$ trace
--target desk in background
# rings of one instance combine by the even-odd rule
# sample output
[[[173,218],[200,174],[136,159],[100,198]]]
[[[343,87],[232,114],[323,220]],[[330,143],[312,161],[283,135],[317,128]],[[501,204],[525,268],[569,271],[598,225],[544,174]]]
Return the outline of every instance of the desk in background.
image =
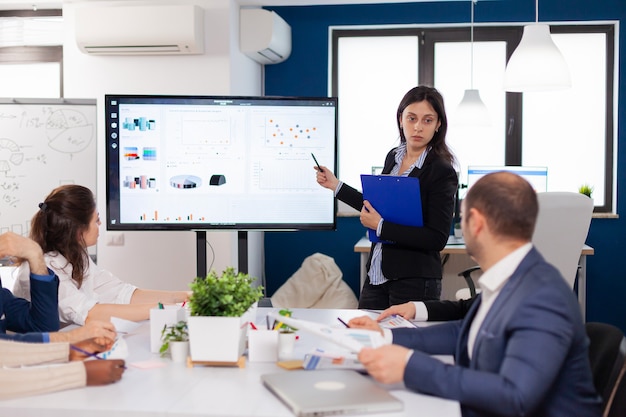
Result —
[[[586,304],[586,257],[594,255],[594,249],[588,245],[584,245],[581,254],[579,263],[578,286],[578,299],[581,309],[583,320],[585,320]],[[366,266],[371,246],[371,242],[366,237],[362,237],[354,246],[354,251],[360,254],[360,288],[362,288],[366,278]],[[467,256],[465,244],[447,244],[441,252],[441,256],[450,255],[463,255]],[[453,271],[454,275],[458,274],[461,270]]]
[[[291,411],[261,384],[260,377],[264,373],[289,372],[270,362],[247,362],[245,368],[229,367],[201,367],[188,368],[183,364],[175,364],[170,361],[150,352],[149,322],[145,321],[136,333],[125,336],[130,354],[126,361],[128,368],[119,382],[108,386],[83,388],[12,400],[0,401],[0,415],[15,417],[36,415],[40,417],[143,417],[152,415],[183,417],[197,416],[278,417],[293,417]],[[404,411],[395,413],[367,414],[368,417],[406,417],[416,415],[450,417],[461,417],[460,407],[457,402],[414,393],[395,385],[386,387],[404,402]],[[337,317],[347,320],[369,313],[360,310],[304,309],[293,309],[294,317],[326,323],[334,326],[339,324]],[[295,356],[304,354],[322,343],[318,337],[304,332],[299,332],[300,339],[296,342]],[[165,362],[165,367],[140,370],[131,364],[144,361]],[[258,328],[264,328],[266,313],[277,309],[259,308],[256,323]]]

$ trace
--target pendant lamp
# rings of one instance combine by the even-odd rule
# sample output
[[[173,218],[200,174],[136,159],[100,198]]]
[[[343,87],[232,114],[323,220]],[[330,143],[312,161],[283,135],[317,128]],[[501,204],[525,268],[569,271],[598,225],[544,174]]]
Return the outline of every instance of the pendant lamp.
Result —
[[[568,66],[562,54],[553,41],[551,37],[549,25],[538,24],[538,0],[536,0],[536,23],[524,27],[523,35],[519,45],[513,53],[506,67],[504,83],[506,91],[515,92],[527,92],[561,90],[572,87]]]
[[[486,106],[481,99],[478,90],[473,88],[474,52],[473,29],[474,31],[474,4],[476,0],[470,0],[471,6],[471,24],[470,28],[471,36],[471,66],[470,89],[465,90],[464,95],[456,110],[455,124],[461,126],[490,126],[490,117]]]

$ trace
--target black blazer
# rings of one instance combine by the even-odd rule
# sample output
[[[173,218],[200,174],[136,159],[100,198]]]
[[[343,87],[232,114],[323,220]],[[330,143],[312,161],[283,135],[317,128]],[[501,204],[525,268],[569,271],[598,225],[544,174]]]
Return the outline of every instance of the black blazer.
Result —
[[[424,303],[428,312],[428,321],[446,321],[459,320],[463,319],[476,299],[475,297],[469,299],[456,301],[446,300],[430,300],[424,301]]]
[[[422,205],[423,227],[407,226],[384,221],[380,238],[394,243],[382,245],[382,270],[385,277],[391,280],[417,277],[442,279],[442,270],[440,252],[446,245],[452,223],[458,180],[456,172],[448,162],[431,152],[427,156],[421,169],[414,168],[408,176],[419,178]],[[359,211],[363,205],[363,197],[362,193],[344,183],[337,194],[337,198]],[[395,163],[396,147],[387,154],[382,174],[390,173]],[[373,246],[366,267],[370,268]]]

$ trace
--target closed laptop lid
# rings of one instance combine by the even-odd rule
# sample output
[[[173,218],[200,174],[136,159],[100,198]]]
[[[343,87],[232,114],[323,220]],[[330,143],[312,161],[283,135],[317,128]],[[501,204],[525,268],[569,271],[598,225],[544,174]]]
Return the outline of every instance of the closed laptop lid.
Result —
[[[295,415],[300,417],[365,413],[374,413],[392,411],[401,411],[404,403],[379,386],[369,377],[352,370],[298,370],[271,374],[266,374],[261,376],[264,385],[289,407]]]

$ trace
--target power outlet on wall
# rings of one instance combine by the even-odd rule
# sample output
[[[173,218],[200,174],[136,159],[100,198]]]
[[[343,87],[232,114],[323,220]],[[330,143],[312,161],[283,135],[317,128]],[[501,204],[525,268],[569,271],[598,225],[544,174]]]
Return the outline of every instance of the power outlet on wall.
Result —
[[[122,233],[108,233],[107,236],[107,246],[124,246],[124,234]]]

